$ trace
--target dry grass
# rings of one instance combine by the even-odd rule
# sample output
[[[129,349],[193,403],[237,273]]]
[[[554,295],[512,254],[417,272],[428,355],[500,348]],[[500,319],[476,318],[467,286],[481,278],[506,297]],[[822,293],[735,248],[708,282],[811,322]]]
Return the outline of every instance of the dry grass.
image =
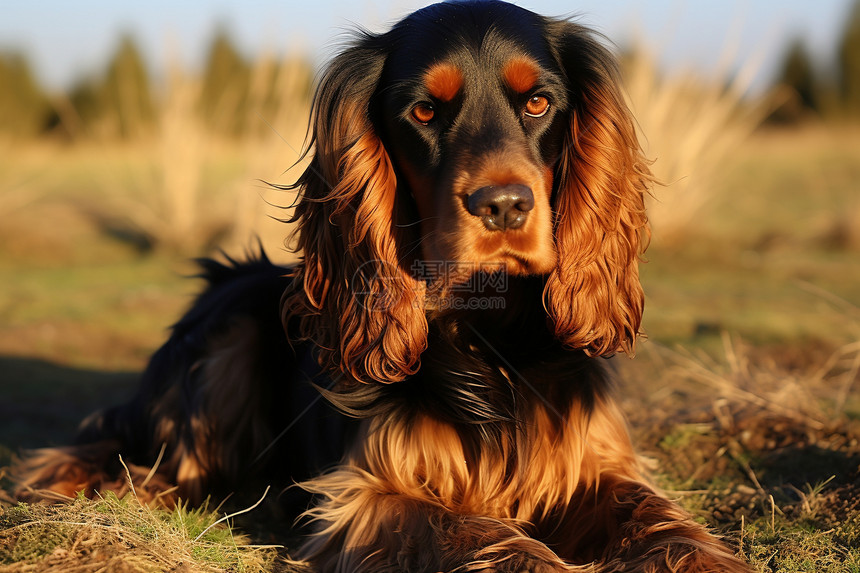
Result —
[[[159,117],[154,133],[125,142],[118,142],[95,139],[75,144],[77,148],[110,158],[124,152],[128,157],[119,163],[99,162],[82,175],[96,192],[78,200],[98,224],[145,247],[188,256],[210,252],[217,247],[249,247],[257,236],[274,245],[275,258],[287,261],[290,257],[282,254],[282,240],[289,233],[273,220],[286,218],[285,208],[292,204],[293,197],[274,190],[263,181],[275,183],[292,182],[298,170],[290,170],[301,156],[309,111],[307,84],[310,71],[304,60],[292,59],[279,62],[269,55],[257,59],[252,67],[249,93],[239,94],[237,88],[222,95],[216,108],[218,116],[233,117],[242,113],[249,128],[232,140],[204,124],[199,110],[202,83],[199,77],[180,66],[176,57],[170,62],[167,81],[158,99]],[[219,181],[216,190],[210,187],[208,170],[227,153],[239,168]],[[0,209],[12,200],[4,192],[0,197]]]
[[[757,128],[772,109],[776,100],[774,95],[748,96],[750,83],[761,64],[752,58],[732,78],[727,64],[708,77],[690,71],[666,75],[659,71],[655,58],[645,47],[639,46],[624,58],[624,74],[629,102],[641,128],[642,144],[647,156],[654,160],[653,170],[664,186],[656,189],[648,207],[656,244],[673,245],[683,241],[695,230],[697,214],[711,202],[716,188],[711,182],[719,168],[746,138]],[[733,64],[731,47],[727,46],[723,60]]]
[[[857,381],[858,341],[826,352],[798,347],[796,353],[778,351],[772,354],[724,335],[725,355],[717,360],[697,351],[650,350],[651,358],[658,363],[658,381],[645,382],[645,396],[627,396],[627,409],[633,419],[639,447],[653,459],[658,482],[695,515],[724,535],[754,568],[761,573],[821,571],[836,573],[856,573],[860,568],[860,428],[855,404],[850,408],[844,398]]]
[[[203,509],[177,508],[173,510],[155,509],[141,504],[134,495],[127,495],[121,499],[109,494],[96,501],[80,498],[61,505],[17,505],[0,514],[0,573],[57,573],[114,571],[129,572],[179,571],[187,573],[229,571],[271,571],[277,558],[277,548],[249,545],[248,539],[219,522],[217,513]]]
[[[240,142],[247,160],[243,177],[235,183],[237,202],[233,228],[223,245],[228,250],[246,247],[252,237],[260,237],[263,243],[283,247],[290,230],[280,221],[288,219],[295,196],[276,189],[268,184],[291,183],[305,167],[306,161],[299,162],[305,141],[310,107],[303,81],[307,73],[306,64],[298,60],[287,60],[276,68],[274,59],[270,56],[262,56],[252,68],[250,98],[248,114],[258,129]],[[278,261],[293,261],[292,254],[280,249],[273,254]],[[267,96],[268,90],[280,95],[274,106]]]

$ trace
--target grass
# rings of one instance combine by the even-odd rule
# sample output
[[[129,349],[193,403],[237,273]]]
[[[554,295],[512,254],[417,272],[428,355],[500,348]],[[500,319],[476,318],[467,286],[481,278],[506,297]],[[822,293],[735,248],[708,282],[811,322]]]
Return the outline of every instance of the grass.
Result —
[[[644,345],[639,366],[621,365],[625,381],[625,406],[633,422],[634,440],[643,452],[653,459],[658,483],[702,521],[726,536],[759,572],[800,572],[807,571],[856,572],[860,563],[860,470],[860,417],[854,404],[844,396],[855,395],[860,349],[856,342],[834,349],[788,341],[779,346],[751,345],[723,334],[721,357],[707,347],[672,350],[658,344]],[[856,328],[860,322],[842,315],[842,320]]]
[[[850,251],[830,252],[815,248],[779,253],[756,253],[729,248],[710,238],[704,240],[710,249],[691,249],[697,252],[678,252],[654,251],[648,255],[649,261],[641,270],[646,290],[645,330],[651,338],[665,344],[715,345],[722,331],[734,332],[758,344],[777,344],[788,341],[823,341],[836,345],[858,334],[856,324],[845,320],[841,309],[834,299],[844,299],[855,305],[859,303],[856,287],[860,282],[860,266],[856,262],[856,253]]]
[[[763,130],[737,148],[714,183],[707,208],[695,215],[695,230],[679,243],[653,245],[641,270],[646,291],[646,330],[653,339],[668,344],[712,345],[724,329],[761,344],[777,344],[789,341],[824,341],[834,346],[860,336],[856,322],[844,320],[845,307],[834,301],[841,298],[850,306],[860,306],[860,266],[850,224],[860,213],[860,200],[856,183],[860,178],[860,147],[850,144],[860,136],[856,129],[828,130],[813,126],[800,132]]]
[[[277,547],[250,545],[248,539],[220,522],[218,513],[202,508],[177,507],[171,510],[151,508],[141,504],[134,495],[128,495],[120,499],[110,493],[95,501],[79,498],[63,505],[36,505],[18,504],[7,509],[0,517],[0,571],[6,573],[36,571],[78,571],[82,572],[113,571],[134,572],[181,571],[189,573],[230,572],[254,572],[272,569],[277,556]]]
[[[737,149],[760,124],[777,102],[774,94],[752,97],[747,94],[752,80],[760,70],[761,59],[753,54],[745,57],[741,69],[733,75],[729,71],[733,60],[737,58],[737,47],[728,44],[724,47],[721,67],[706,75],[691,70],[669,73],[658,71],[657,58],[641,45],[629,50],[622,62],[629,104],[640,128],[640,142],[647,156],[656,160],[652,168],[658,180],[665,184],[648,203],[649,217],[655,230],[654,243],[671,246],[683,243],[693,229],[697,230],[700,213],[710,208],[717,189],[714,184],[721,176],[726,161],[736,153]]]
[[[139,368],[148,355],[150,349],[162,339],[171,321],[190,300],[197,283],[184,277],[193,273],[192,265],[171,264],[163,259],[132,260],[109,263],[78,264],[71,268],[52,265],[25,267],[0,264],[7,279],[0,295],[0,309],[3,325],[0,335],[7,352],[16,349],[27,356],[51,359],[59,355],[68,357],[66,364],[80,367]],[[107,337],[95,333],[87,339],[72,335],[73,330],[92,328],[94,322]],[[116,353],[111,357],[107,347],[115,347]],[[22,335],[28,340],[15,341]]]

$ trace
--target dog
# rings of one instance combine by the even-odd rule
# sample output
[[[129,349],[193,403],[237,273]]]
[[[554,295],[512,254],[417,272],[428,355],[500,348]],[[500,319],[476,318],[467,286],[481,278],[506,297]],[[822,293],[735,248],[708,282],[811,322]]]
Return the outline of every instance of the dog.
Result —
[[[633,351],[644,307],[637,267],[649,236],[644,199],[654,181],[621,90],[616,60],[595,33],[572,21],[546,18],[503,1],[439,3],[416,11],[382,34],[361,33],[327,66],[314,97],[309,165],[295,185],[295,241],[304,258],[292,268],[273,265],[262,253],[243,262],[202,261],[208,286],[151,360],[134,400],[90,417],[74,446],[38,451],[22,465],[21,495],[127,490],[156,499],[202,500],[209,493],[234,491],[258,477],[287,485],[297,480],[316,500],[303,514],[310,532],[294,556],[321,571],[517,571],[744,572],[750,570],[727,546],[651,485],[632,446],[604,357]]]

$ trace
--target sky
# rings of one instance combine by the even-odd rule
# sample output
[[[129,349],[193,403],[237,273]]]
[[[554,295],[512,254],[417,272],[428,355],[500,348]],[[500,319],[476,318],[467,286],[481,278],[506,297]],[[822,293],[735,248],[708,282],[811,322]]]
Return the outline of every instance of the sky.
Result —
[[[129,3],[106,0],[0,0],[0,50],[14,50],[27,54],[41,81],[51,89],[62,89],[87,74],[98,74],[104,68],[122,33],[131,33],[143,51],[151,70],[158,73],[170,58],[177,56],[189,66],[200,66],[215,30],[224,26],[240,49],[249,57],[264,51],[304,53],[320,64],[333,54],[346,31],[358,25],[379,32],[405,14],[428,3],[411,0],[307,0],[303,1],[157,0]],[[735,69],[752,59],[758,71],[757,86],[765,86],[774,75],[789,40],[800,36],[822,66],[832,59],[835,39],[839,37],[852,0],[578,0],[525,0],[520,5],[546,15],[579,15],[580,21],[602,32],[622,47],[637,38],[653,51],[667,71],[690,67],[708,74],[727,58]]]

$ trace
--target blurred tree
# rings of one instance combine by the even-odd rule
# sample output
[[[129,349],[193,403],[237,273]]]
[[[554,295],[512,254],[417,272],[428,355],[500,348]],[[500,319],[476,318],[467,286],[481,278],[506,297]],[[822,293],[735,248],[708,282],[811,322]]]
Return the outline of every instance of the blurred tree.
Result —
[[[111,138],[117,137],[128,138],[138,137],[152,128],[156,117],[156,107],[151,89],[148,71],[140,51],[131,35],[123,35],[102,76],[85,78],[78,81],[68,93],[67,105],[74,113],[74,119],[67,112],[62,120],[71,135],[76,136],[82,133],[92,136]]]
[[[155,107],[148,74],[143,58],[132,37],[126,34],[121,37],[117,50],[108,65],[102,89],[102,104],[109,123],[118,134],[123,137],[137,136],[152,126],[155,118]]]
[[[245,126],[245,117],[244,108],[247,102],[251,73],[250,66],[241,56],[224,28],[220,28],[213,38],[203,76],[200,106],[204,121],[209,128],[230,135],[239,135]]]
[[[820,92],[819,79],[815,74],[812,62],[805,44],[802,39],[796,38],[790,43],[785,55],[783,61],[777,81],[777,85],[790,89],[787,100],[776,110],[769,120],[778,122],[787,123],[795,122],[811,111],[820,111]]]
[[[855,0],[850,12],[843,35],[838,45],[837,64],[839,87],[839,93],[844,112],[854,116],[860,116],[860,0]]]
[[[68,101],[76,117],[73,119],[74,128],[69,128],[71,135],[76,136],[80,135],[81,131],[90,132],[103,113],[102,81],[94,78],[86,78],[78,80],[68,93]]]
[[[0,54],[0,132],[15,137],[30,137],[39,134],[48,124],[51,108],[48,98],[34,77],[29,64],[25,57],[19,54]]]
[[[266,137],[272,134],[273,129],[278,130],[275,124],[278,120],[287,122],[287,116],[293,121],[304,124],[307,120],[307,105],[311,98],[313,78],[313,67],[306,59],[294,57],[278,60],[267,53],[256,59],[251,68],[251,77],[247,101],[244,111],[246,125],[244,131],[245,135]]]

